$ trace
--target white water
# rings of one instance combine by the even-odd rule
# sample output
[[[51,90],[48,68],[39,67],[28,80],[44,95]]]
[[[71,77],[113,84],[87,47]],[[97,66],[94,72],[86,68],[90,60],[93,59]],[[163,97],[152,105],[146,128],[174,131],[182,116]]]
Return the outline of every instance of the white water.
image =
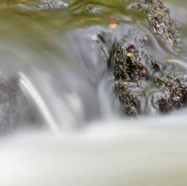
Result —
[[[150,185],[155,186],[159,185],[170,186],[185,186],[187,183],[186,177],[187,167],[187,138],[186,134],[187,130],[186,123],[184,115],[182,115],[180,120],[175,116],[168,117],[160,119],[145,119],[144,123],[137,120],[128,121],[113,120],[93,123],[91,126],[80,132],[62,133],[60,137],[47,132],[41,132],[33,134],[27,133],[18,135],[8,139],[6,138],[0,142],[0,156],[1,162],[0,171],[1,175],[0,180],[1,184],[7,186],[30,186],[32,185],[39,186],[43,185],[48,186],[54,185],[59,186],[63,185],[68,186],[82,185],[80,186],[100,186],[117,185],[121,186],[125,185],[130,186],[148,186]]]
[[[43,115],[43,117],[50,130],[56,133],[59,131],[58,125],[55,120],[51,112],[45,102],[40,94],[34,86],[27,78],[24,74],[20,73],[20,81],[19,83],[20,87],[25,94],[31,96],[32,96],[32,102],[33,100],[40,111],[41,111],[41,115]]]

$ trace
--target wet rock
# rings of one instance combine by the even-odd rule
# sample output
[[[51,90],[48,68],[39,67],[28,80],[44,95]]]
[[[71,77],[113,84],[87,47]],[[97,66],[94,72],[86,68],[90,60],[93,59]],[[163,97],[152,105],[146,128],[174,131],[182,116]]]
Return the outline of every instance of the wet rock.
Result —
[[[65,8],[69,5],[71,1],[67,1],[55,0],[42,0],[40,4],[38,5],[40,9],[44,9],[55,8]]]
[[[118,81],[115,85],[115,91],[117,96],[118,96],[122,106],[122,110],[125,114],[132,115],[142,114],[143,113],[143,109],[142,107],[144,104],[144,99],[142,99],[143,94],[144,96],[144,91],[142,87],[137,84],[136,82],[132,82]]]
[[[171,18],[169,9],[167,8],[161,0],[151,0],[147,1],[143,1],[142,3],[134,3],[130,4],[128,8],[134,10],[132,9],[136,9],[140,12],[142,12],[146,14],[150,27],[153,33],[154,34],[158,37],[171,52],[177,53],[181,51],[182,47],[182,43],[177,29],[177,25],[175,23]]]
[[[122,40],[119,42],[114,44],[111,52],[111,56],[109,62],[109,66],[114,76],[117,81],[115,85],[115,92],[120,101],[122,110],[125,114],[129,115],[150,114],[153,109],[155,113],[167,113],[172,110],[175,110],[182,107],[186,106],[187,82],[187,77],[186,73],[182,71],[173,65],[161,63],[153,56],[148,53],[144,48],[139,46],[133,39],[127,38]]]
[[[178,72],[177,70],[172,71],[168,71],[167,69],[156,74],[155,78],[155,82],[160,88],[162,94],[156,95],[154,95],[153,100],[153,104],[158,105],[160,112],[164,112],[162,113],[168,112],[171,110],[177,109],[186,105],[187,84],[187,76],[186,74],[182,72]]]
[[[113,47],[113,49],[111,53],[111,58],[109,64],[110,67],[116,79],[119,79],[127,81],[132,81],[151,79],[153,73],[158,70],[160,69],[160,64],[154,57],[150,55],[144,50],[140,48],[138,44],[131,39],[127,38],[129,39],[122,39],[120,43],[115,43]]]
[[[173,20],[171,18],[169,9],[165,6],[164,5],[162,1],[158,0],[153,0],[154,6],[151,6],[150,9],[148,9],[147,13],[150,26],[152,32],[158,36],[164,41],[171,51],[179,52],[181,49],[182,44],[181,41],[179,34],[177,30],[177,27]]]

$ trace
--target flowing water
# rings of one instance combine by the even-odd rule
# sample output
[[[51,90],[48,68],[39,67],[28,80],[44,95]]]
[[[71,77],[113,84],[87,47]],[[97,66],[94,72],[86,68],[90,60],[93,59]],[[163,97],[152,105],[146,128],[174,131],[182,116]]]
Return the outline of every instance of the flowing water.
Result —
[[[0,184],[4,186],[27,186],[31,185],[40,186],[60,185],[69,186],[96,186],[122,185],[131,186],[156,186],[160,185],[167,186],[186,186],[187,162],[187,123],[186,108],[175,111],[164,116],[152,113],[148,116],[139,116],[135,118],[124,116],[121,112],[119,102],[113,91],[114,79],[108,70],[108,61],[114,40],[128,34],[130,30],[136,33],[144,33],[146,37],[147,49],[161,61],[172,59],[182,67],[186,69],[187,53],[187,39],[186,35],[187,21],[186,0],[170,0],[164,1],[171,11],[171,15],[179,27],[179,32],[182,39],[183,49],[180,54],[174,54],[156,38],[151,31],[144,15],[128,11],[126,7],[128,3],[123,0],[89,0],[66,0],[62,1],[54,0],[33,1],[23,0],[1,0],[0,5],[0,95],[0,132],[1,136],[0,145]]]

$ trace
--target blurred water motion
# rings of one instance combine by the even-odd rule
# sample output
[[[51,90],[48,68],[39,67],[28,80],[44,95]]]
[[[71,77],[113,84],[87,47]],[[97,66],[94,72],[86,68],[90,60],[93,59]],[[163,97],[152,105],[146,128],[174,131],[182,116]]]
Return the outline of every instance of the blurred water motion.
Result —
[[[186,108],[174,112],[165,116],[140,116],[136,118],[130,118],[123,115],[120,110],[119,101],[115,99],[113,88],[114,79],[108,71],[107,63],[110,56],[110,50],[115,40],[134,30],[138,33],[145,34],[147,45],[147,50],[156,56],[162,61],[172,58],[186,62],[187,40],[186,34],[187,22],[186,11],[184,7],[185,1],[165,1],[167,6],[172,10],[171,16],[179,26],[179,30],[183,43],[183,51],[177,55],[172,53],[152,34],[144,15],[126,10],[127,1],[108,0],[97,1],[45,0],[41,1],[15,0],[2,0],[0,4],[0,93],[0,132],[1,136],[0,145],[0,157],[1,161],[0,172],[0,184],[4,186],[49,185],[62,186],[86,185],[108,186],[112,185],[143,186],[149,185],[154,186],[160,185],[169,186],[186,186],[187,163]]]
[[[0,168],[1,176],[0,181],[5,185],[17,185],[21,186],[28,185],[43,185],[50,186],[52,183],[58,186],[63,185],[71,186],[76,185],[81,185],[85,186],[90,185],[106,186],[115,184],[120,185],[151,185],[155,186],[159,184],[169,186],[186,185],[186,168],[187,162],[186,157],[187,153],[186,144],[187,143],[186,134],[187,130],[185,125],[174,125],[180,121],[175,116],[161,120],[155,119],[153,123],[150,119],[142,121],[138,121],[140,125],[136,125],[134,122],[124,123],[124,121],[116,120],[102,122],[97,122],[95,126],[90,127],[90,128],[79,133],[61,133],[61,135],[55,136],[48,133],[23,134],[9,139],[5,138],[0,143],[1,147],[0,156],[2,160]],[[152,122],[152,126],[143,124],[148,123]],[[185,118],[180,115],[182,122]]]

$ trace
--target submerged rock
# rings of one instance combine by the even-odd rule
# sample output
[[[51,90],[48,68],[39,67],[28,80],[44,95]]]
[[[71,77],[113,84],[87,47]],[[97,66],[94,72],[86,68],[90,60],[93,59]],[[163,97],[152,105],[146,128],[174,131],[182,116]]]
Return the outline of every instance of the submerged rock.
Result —
[[[38,123],[41,122],[41,116],[39,116],[38,111],[34,106],[33,104],[28,101],[24,94],[20,89],[19,84],[19,78],[17,77],[11,77],[11,78],[4,80],[6,79],[1,79],[0,82],[0,136],[1,136],[5,134],[10,133],[19,129],[24,129],[28,127],[29,125],[33,127],[34,128],[39,128],[42,126]]]

